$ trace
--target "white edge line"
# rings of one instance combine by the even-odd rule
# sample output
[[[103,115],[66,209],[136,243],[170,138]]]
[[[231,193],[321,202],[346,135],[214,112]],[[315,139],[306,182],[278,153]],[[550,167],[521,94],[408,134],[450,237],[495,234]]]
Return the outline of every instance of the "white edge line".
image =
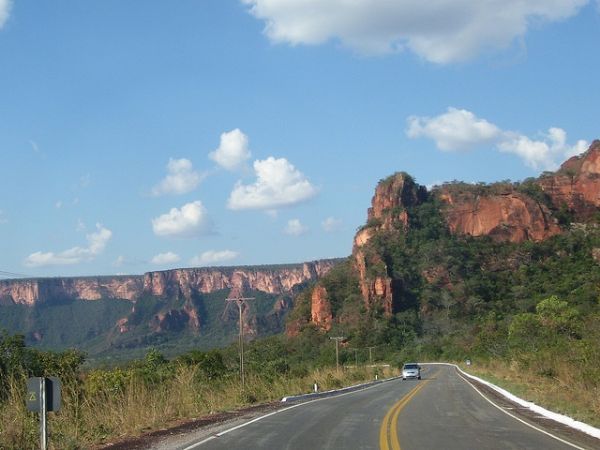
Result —
[[[295,395],[286,396],[281,399],[281,402],[288,402],[300,400],[304,399],[317,398],[338,395],[347,391],[353,392],[359,390],[363,390],[368,387],[395,380],[401,378],[401,376],[395,376],[385,379],[379,380],[362,383],[356,385],[348,386],[343,388],[326,391],[321,392]]]
[[[423,365],[429,364],[446,365],[455,367],[459,371],[459,376],[487,401],[495,407],[506,414],[531,428],[536,430],[572,447],[581,450],[586,450],[576,445],[542,429],[535,426],[523,420],[509,412],[505,409],[496,404],[487,397],[468,380],[464,376],[480,382],[489,387],[495,390],[504,397],[509,399],[526,408],[541,414],[544,418],[548,418],[570,427],[586,433],[596,438],[597,436],[563,421],[557,419],[555,416],[562,417],[572,422],[575,422],[600,432],[600,430],[583,423],[575,421],[571,418],[552,412],[519,398],[507,391],[487,381],[480,378],[464,372],[461,368],[454,364],[444,363],[423,363]],[[532,408],[533,405],[537,408]]]
[[[487,381],[462,371],[457,365],[459,371],[468,377],[484,384],[490,387],[510,400],[543,416],[590,435],[596,438],[600,439],[600,429],[594,427],[588,424],[578,421],[568,416],[551,411],[533,403],[522,399],[507,391]]]
[[[323,396],[323,397],[310,400],[280,409],[259,417],[253,419],[249,421],[215,434],[201,441],[184,448],[183,450],[191,450],[201,446],[205,443],[215,439],[233,431],[243,428],[251,424],[276,414],[280,413],[315,402],[336,398],[365,391],[366,390],[377,387],[388,381],[396,380],[400,377],[394,377],[385,380],[381,380],[381,382],[361,389],[357,389],[349,392],[341,392],[340,394],[336,395]],[[327,391],[327,393],[332,393],[337,391]],[[344,388],[339,391],[341,391],[349,388]]]

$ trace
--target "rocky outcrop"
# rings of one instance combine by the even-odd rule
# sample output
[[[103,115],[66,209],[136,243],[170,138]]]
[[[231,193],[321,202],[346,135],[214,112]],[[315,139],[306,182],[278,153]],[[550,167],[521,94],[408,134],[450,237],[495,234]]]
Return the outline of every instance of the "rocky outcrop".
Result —
[[[149,272],[144,275],[143,288],[144,292],[159,297],[180,298],[191,299],[194,293],[208,293],[224,289],[235,289],[237,293],[249,290],[255,290],[273,294],[279,294],[292,291],[296,287],[319,278],[329,271],[335,264],[337,260],[323,260],[299,265],[274,267],[273,269],[257,267],[213,269],[209,268],[187,269],[179,269],[157,272]]]
[[[139,276],[20,279],[8,280],[0,280],[0,301],[4,304],[22,304],[30,306],[48,302],[70,300],[96,300],[110,298],[134,301],[142,295],[151,295],[163,298],[179,298],[191,300],[195,293],[208,293],[223,289],[256,290],[273,294],[288,293],[304,283],[320,278],[336,264],[338,260],[323,260],[295,265],[265,266],[230,268],[201,268],[179,269],[149,273]]]
[[[0,280],[0,297],[4,303],[22,304],[30,306],[40,303],[44,303],[59,300],[70,300],[77,299],[93,301],[103,298],[109,298],[129,300],[134,300],[140,295],[143,285],[141,276],[117,276],[115,277],[101,277],[63,278]]]
[[[327,290],[322,286],[318,285],[312,290],[311,301],[311,322],[315,324],[318,327],[326,331],[330,331],[332,324],[332,311],[330,302],[328,297]]]
[[[443,188],[439,194],[439,198],[444,202],[443,213],[450,231],[455,234],[475,236],[488,236],[497,241],[507,242],[540,241],[560,233],[561,230],[548,208],[525,195],[511,190],[500,194],[486,194],[482,195],[469,191],[454,193],[449,189]]]
[[[367,224],[358,231],[353,241],[353,255],[354,267],[358,275],[360,290],[367,309],[380,308],[388,315],[394,314],[399,303],[397,292],[403,285],[402,280],[393,279],[384,260],[376,248],[371,245],[374,236],[382,232],[387,232],[385,239],[403,239],[402,235],[411,232],[411,210],[427,202],[437,202],[448,229],[453,234],[475,236],[488,236],[500,242],[540,241],[561,233],[561,228],[549,207],[526,194],[517,191],[513,185],[475,186],[464,184],[448,184],[429,193],[405,173],[397,173],[377,184],[367,218]],[[540,182],[543,190],[549,193],[555,202],[564,201],[572,208],[581,212],[597,212],[600,189],[600,142],[595,142],[585,155],[568,161],[554,178],[545,178]],[[425,278],[435,278],[434,273],[424,273]],[[566,175],[571,176],[571,181],[566,183]]]
[[[400,230],[406,233],[409,229],[410,223],[408,208],[420,205],[427,199],[427,192],[425,187],[417,185],[410,176],[403,172],[399,172],[381,181],[376,187],[367,216],[367,225],[357,232],[353,244],[353,254],[354,266],[359,276],[359,285],[365,304],[368,309],[381,306],[386,314],[394,314],[394,303],[392,285],[392,279],[388,276],[385,264],[377,254],[367,252],[363,250],[377,232],[382,231]]]
[[[546,174],[539,179],[538,184],[547,195],[551,198],[552,202],[557,209],[566,208],[574,214],[576,221],[587,221],[595,217],[600,206],[600,141],[596,139],[585,153],[579,156],[575,156],[566,161],[555,174]]]
[[[361,248],[355,246],[354,255],[354,266],[358,273],[359,286],[366,308],[370,310],[379,306],[383,307],[384,312],[389,315],[394,312],[394,304],[392,286],[392,280],[387,274],[387,268],[385,264],[378,255],[372,254],[367,255]],[[366,268],[375,268],[370,272],[376,272],[370,274]]]
[[[406,209],[408,207],[415,206],[423,202],[427,196],[426,188],[415,183],[412,177],[403,172],[399,172],[381,181],[377,186],[374,195],[372,199],[371,206],[368,210],[367,225],[372,224],[379,228],[388,229],[401,224],[404,229],[408,229],[409,219]]]

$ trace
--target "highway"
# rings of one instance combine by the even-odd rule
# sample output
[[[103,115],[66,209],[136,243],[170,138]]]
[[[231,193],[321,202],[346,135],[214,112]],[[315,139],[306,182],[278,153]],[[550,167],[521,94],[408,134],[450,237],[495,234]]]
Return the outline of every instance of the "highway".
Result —
[[[254,449],[378,449],[383,450],[464,449],[539,449],[600,448],[592,446],[577,446],[531,427],[504,412],[481,395],[455,371],[454,367],[430,365],[424,367],[422,380],[393,380],[354,392],[295,404],[256,418],[229,425],[221,429],[197,434],[175,442],[166,443],[154,448],[174,448],[179,450]]]

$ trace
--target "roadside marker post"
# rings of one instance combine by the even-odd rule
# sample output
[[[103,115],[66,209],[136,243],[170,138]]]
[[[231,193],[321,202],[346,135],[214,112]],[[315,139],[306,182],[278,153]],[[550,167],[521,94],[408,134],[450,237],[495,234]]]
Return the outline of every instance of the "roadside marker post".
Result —
[[[39,413],[40,419],[40,446],[41,450],[47,450],[48,446],[47,412],[52,411],[54,412],[60,410],[61,404],[61,385],[60,380],[56,377],[32,377],[27,380],[27,385],[26,404],[29,411]]]

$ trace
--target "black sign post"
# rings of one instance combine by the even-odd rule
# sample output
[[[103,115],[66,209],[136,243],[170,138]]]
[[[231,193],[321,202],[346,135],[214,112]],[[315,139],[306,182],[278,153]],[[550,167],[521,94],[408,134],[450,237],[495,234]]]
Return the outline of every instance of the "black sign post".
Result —
[[[48,445],[47,420],[47,411],[59,411],[61,404],[61,385],[60,380],[56,377],[34,377],[27,380],[27,390],[26,401],[28,410],[34,412],[38,412],[40,416],[40,446],[41,450],[47,450]]]

